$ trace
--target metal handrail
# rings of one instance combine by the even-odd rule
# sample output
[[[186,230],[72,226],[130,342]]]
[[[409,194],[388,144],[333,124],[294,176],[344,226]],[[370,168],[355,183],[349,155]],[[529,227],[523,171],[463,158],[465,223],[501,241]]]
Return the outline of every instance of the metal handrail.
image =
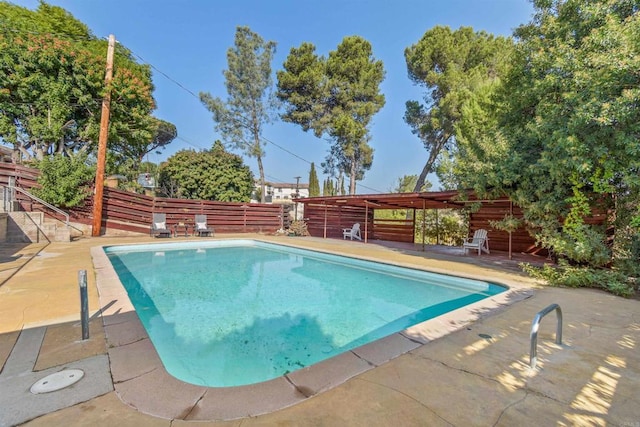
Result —
[[[552,304],[537,313],[533,320],[530,336],[531,341],[530,348],[530,368],[535,369],[537,362],[537,337],[540,321],[544,316],[554,310],[556,311],[558,323],[557,322],[556,337],[556,344],[562,345],[562,327],[563,321],[562,310],[558,304]]]
[[[10,190],[16,190],[36,201],[42,204],[48,208],[64,216],[65,218],[65,224],[68,228],[70,225],[70,218],[69,214],[58,208],[54,206],[23,189],[18,187],[12,186],[7,187],[3,185],[3,187],[7,188]]]

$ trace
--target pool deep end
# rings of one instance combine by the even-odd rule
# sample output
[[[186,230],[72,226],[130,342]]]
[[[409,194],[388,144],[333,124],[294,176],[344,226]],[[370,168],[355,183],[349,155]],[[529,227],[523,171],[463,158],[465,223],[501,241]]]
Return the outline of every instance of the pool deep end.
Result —
[[[109,247],[105,248],[167,370],[181,380],[195,384],[218,387],[256,383],[280,376],[399,331],[415,324],[504,291],[503,287],[494,284],[415,270],[249,240],[232,240],[173,244]]]

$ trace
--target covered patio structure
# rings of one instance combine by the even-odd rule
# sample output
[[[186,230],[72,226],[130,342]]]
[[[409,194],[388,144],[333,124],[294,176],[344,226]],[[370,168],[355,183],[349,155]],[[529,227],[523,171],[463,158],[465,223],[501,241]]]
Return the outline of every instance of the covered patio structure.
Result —
[[[479,208],[469,210],[469,234],[478,229],[487,229],[492,250],[528,252],[536,250],[535,241],[523,227],[511,233],[494,229],[489,222],[500,220],[509,215],[521,218],[522,212],[506,197],[491,200],[479,199],[471,192],[465,200],[460,199],[460,191],[453,191],[374,194],[304,198],[295,200],[304,205],[304,216],[309,233],[314,237],[335,238],[343,238],[343,229],[352,227],[354,223],[360,223],[363,241],[374,240],[415,243],[416,227],[416,211],[469,208],[473,204],[477,204]],[[381,209],[406,209],[412,211],[412,215],[407,215],[407,219],[375,219],[375,211]],[[424,237],[425,224],[423,224],[423,251],[425,246]]]

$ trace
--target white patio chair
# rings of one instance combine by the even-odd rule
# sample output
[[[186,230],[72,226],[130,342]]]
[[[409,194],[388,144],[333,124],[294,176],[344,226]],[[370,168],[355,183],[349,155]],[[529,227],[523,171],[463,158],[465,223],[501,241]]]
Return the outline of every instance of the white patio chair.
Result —
[[[483,252],[490,253],[489,248],[488,240],[487,231],[483,229],[479,229],[474,232],[473,237],[466,240],[463,244],[465,255],[467,252],[467,250],[472,249],[477,250],[479,256]]]
[[[352,241],[354,238],[361,241],[360,225],[359,223],[355,223],[352,228],[344,228],[343,231],[343,239],[346,239],[348,236]]]

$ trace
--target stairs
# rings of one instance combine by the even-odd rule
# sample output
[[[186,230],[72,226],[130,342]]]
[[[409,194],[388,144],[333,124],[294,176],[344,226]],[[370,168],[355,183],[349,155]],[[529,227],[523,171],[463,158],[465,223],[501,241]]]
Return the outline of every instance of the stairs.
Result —
[[[45,217],[43,212],[32,212],[17,211],[8,213],[6,228],[6,242],[17,243],[36,243],[45,241],[56,242],[69,242],[71,239],[71,230],[63,222],[50,218]]]

